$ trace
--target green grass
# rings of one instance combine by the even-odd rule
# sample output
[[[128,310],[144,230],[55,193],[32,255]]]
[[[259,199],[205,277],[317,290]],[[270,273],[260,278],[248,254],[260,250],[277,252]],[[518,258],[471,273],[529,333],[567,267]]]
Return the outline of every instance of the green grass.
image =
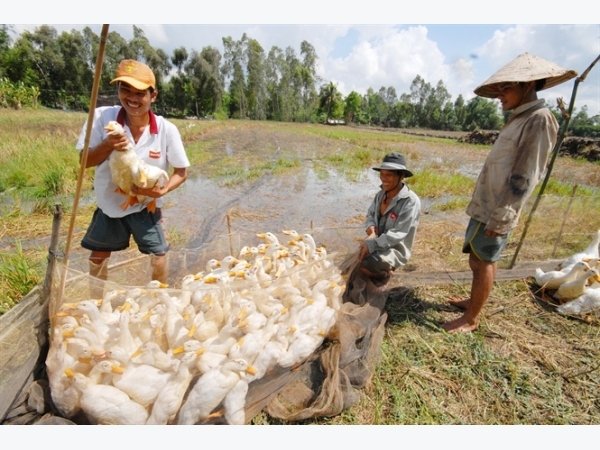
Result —
[[[263,162],[255,160],[255,163],[249,162],[250,167],[244,167],[245,162],[230,158],[223,158],[220,163],[220,167],[210,174],[209,178],[216,178],[222,185],[230,187],[249,181],[254,181],[269,173],[275,175],[281,174],[289,170],[300,166],[300,162],[296,160],[279,159],[272,161]]]
[[[86,118],[84,114],[67,113],[43,109],[39,110],[8,111],[0,109],[0,140],[1,144],[0,159],[0,193],[10,189],[31,198],[49,197],[60,194],[74,194],[76,185],[76,176],[79,166],[79,155],[75,147],[77,137]]]
[[[24,253],[20,241],[15,244],[15,251],[4,253],[0,253],[0,284],[3,288],[0,294],[0,315],[1,315],[16,305],[22,297],[26,295],[30,290],[42,281],[43,277],[43,263],[40,258],[40,254],[35,252]]]
[[[422,171],[414,175],[410,180],[410,184],[412,189],[419,193],[422,198],[438,199],[443,197],[462,196],[469,195],[473,190],[475,183],[473,179],[463,175],[454,173],[445,173],[433,168],[427,168]]]
[[[571,197],[574,193],[579,197],[591,197],[595,195],[595,190],[587,186],[579,186],[574,190],[574,187],[572,183],[568,183],[560,182],[554,179],[550,178],[545,186],[544,195],[553,195],[567,197]],[[536,195],[541,191],[542,183],[541,181],[534,191],[534,195]]]
[[[440,331],[437,324],[457,315],[445,306],[447,296],[457,294],[458,287],[421,287],[413,289],[400,288],[390,293],[386,307],[388,316],[379,362],[369,384],[361,393],[360,402],[334,418],[317,418],[302,422],[306,424],[367,424],[376,425],[477,424],[481,425],[518,424],[598,424],[600,409],[595,388],[600,380],[598,365],[598,321],[574,321],[542,308],[531,300],[527,288],[522,281],[500,283],[494,288],[491,300],[485,307],[480,328],[477,332],[463,335],[449,335]],[[276,423],[261,413],[253,423]]]
[[[442,143],[452,145],[456,143],[455,140],[441,137],[421,136],[405,134],[393,129],[383,131],[376,129],[362,128],[340,127],[307,126],[302,129],[302,132],[314,134],[332,139],[346,141],[358,145],[364,144],[366,142],[372,144],[391,142],[409,143],[420,142]]]

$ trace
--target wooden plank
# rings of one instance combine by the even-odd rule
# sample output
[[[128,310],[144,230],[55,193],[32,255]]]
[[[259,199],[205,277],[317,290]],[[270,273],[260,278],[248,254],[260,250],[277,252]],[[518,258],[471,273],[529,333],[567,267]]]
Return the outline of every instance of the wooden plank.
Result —
[[[36,287],[12,309],[0,317],[0,423],[2,422],[34,372],[45,359],[48,340],[47,303],[41,301],[41,290]]]
[[[399,270],[393,273],[388,286],[393,287],[411,287],[437,285],[462,284],[471,283],[472,279],[472,271],[450,272],[412,272]],[[536,268],[540,268],[545,271],[554,270],[563,259],[558,260],[542,261],[519,263],[512,269],[498,269],[495,281],[503,281],[523,279],[534,276]]]

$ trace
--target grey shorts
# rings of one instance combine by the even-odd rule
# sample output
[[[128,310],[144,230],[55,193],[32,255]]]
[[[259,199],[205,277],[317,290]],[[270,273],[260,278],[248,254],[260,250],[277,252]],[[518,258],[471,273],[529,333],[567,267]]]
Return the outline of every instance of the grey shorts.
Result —
[[[471,253],[479,259],[486,262],[495,262],[499,260],[502,252],[506,246],[509,234],[497,237],[485,237],[485,224],[476,220],[471,218],[468,224],[465,236],[465,241],[462,249],[463,253]]]
[[[165,254],[169,248],[161,212],[159,208],[153,213],[146,209],[120,218],[111,218],[97,208],[85,235],[81,242],[83,248],[93,251],[107,252],[120,251],[129,247],[130,237],[133,237],[141,253],[159,255]]]

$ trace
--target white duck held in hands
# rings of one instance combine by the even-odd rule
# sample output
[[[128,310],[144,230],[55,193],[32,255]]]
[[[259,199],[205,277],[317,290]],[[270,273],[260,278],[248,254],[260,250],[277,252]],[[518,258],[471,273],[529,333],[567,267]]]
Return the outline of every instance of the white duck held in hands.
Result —
[[[131,191],[134,184],[138,185],[146,182],[145,175],[140,170],[140,166],[141,160],[135,152],[133,143],[130,141],[127,147],[123,151],[114,150],[109,157],[109,165],[113,182],[117,187],[116,192],[120,193],[128,197],[120,206],[122,210],[126,210],[130,206],[137,204],[139,202],[136,196]],[[125,130],[117,121],[110,121],[105,128],[108,134],[117,135],[125,135]]]
[[[167,172],[159,167],[148,164],[142,160],[140,164],[139,170],[145,180],[145,181],[139,183],[134,180],[135,185],[142,188],[152,188],[158,184],[159,187],[164,187],[169,180],[169,176]],[[156,209],[156,198],[152,198],[152,200],[147,204],[147,208],[150,212],[154,212]],[[139,202],[145,201],[146,197],[142,195],[136,195]]]
[[[111,172],[112,180],[117,186],[117,192],[124,194],[128,198],[119,206],[124,210],[133,205],[143,202],[146,197],[142,195],[136,195],[132,193],[132,187],[133,185],[143,188],[152,188],[158,183],[162,188],[169,179],[167,172],[155,166],[148,164],[137,156],[133,144],[131,140],[124,151],[113,150],[109,159],[109,165]],[[104,129],[110,134],[119,135],[125,135],[125,130],[117,121],[111,121]],[[152,199],[147,206],[149,211],[154,212],[156,208],[156,199]]]

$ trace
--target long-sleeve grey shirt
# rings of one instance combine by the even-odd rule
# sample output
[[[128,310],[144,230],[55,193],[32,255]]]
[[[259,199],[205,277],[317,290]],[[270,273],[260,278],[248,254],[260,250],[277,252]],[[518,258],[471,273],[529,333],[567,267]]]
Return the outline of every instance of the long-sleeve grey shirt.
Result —
[[[370,253],[380,252],[388,261],[395,268],[406,264],[410,258],[421,211],[421,203],[418,195],[405,184],[391,201],[384,213],[380,215],[380,208],[386,191],[381,190],[377,193],[367,212],[366,227],[375,226],[379,232],[377,238],[364,240]]]
[[[550,154],[556,142],[558,126],[556,119],[549,109],[544,106],[544,100],[540,99],[519,106],[499,134],[484,164],[476,183],[472,199],[466,209],[467,215],[486,224],[486,228],[501,234],[506,234],[516,227],[522,207],[537,185],[545,169]]]

